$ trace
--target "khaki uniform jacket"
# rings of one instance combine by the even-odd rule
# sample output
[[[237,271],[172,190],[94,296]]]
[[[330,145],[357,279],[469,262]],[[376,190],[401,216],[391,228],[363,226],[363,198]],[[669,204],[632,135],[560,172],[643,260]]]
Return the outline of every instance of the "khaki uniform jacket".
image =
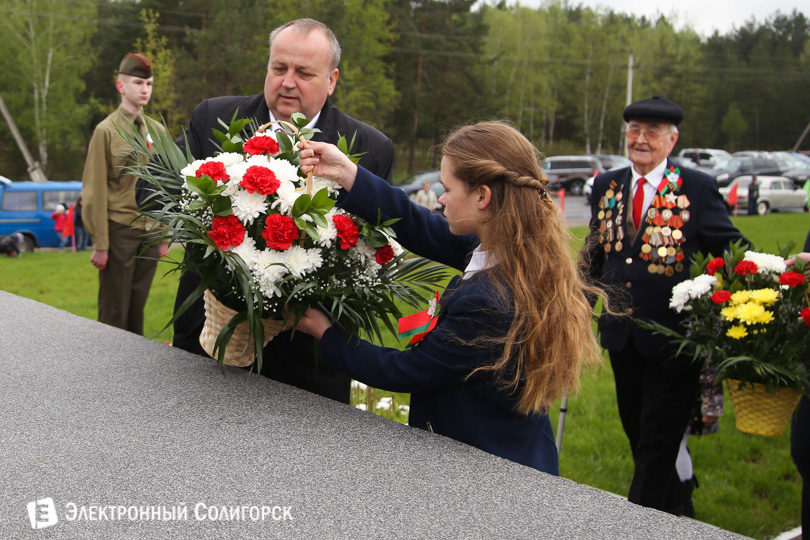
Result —
[[[135,197],[136,176],[125,173],[125,168],[133,164],[131,156],[133,149],[118,133],[117,129],[128,130],[130,124],[135,125],[136,116],[120,107],[96,127],[90,141],[82,180],[83,184],[83,222],[86,230],[92,239],[94,250],[109,250],[108,219],[131,227],[148,228],[148,222],[141,219]],[[140,116],[151,124],[154,130],[164,130],[163,126],[145,115]],[[147,132],[146,124],[142,124],[141,131],[145,136]]]

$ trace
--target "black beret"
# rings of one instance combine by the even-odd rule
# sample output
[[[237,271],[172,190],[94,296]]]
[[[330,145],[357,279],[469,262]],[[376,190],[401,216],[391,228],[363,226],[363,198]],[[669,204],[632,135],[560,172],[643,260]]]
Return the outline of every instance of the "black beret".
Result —
[[[128,53],[122,60],[119,67],[119,74],[129,75],[145,79],[148,79],[152,77],[152,66],[150,61],[145,55],[138,53]]]
[[[676,103],[668,99],[657,96],[637,101],[630,104],[624,109],[623,118],[627,122],[633,119],[638,120],[655,120],[668,122],[677,126],[683,120],[684,112],[682,108]]]

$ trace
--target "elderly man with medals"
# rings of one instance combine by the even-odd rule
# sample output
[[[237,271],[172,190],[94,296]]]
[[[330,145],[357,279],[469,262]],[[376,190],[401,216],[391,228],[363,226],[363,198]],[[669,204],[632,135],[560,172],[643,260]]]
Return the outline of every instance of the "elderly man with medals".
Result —
[[[649,319],[678,330],[680,317],[669,305],[672,287],[689,278],[690,259],[697,253],[721,255],[730,243],[744,238],[730,221],[726,207],[713,179],[705,173],[672,165],[667,158],[678,140],[678,126],[684,115],[682,107],[667,99],[655,96],[629,104],[622,115],[627,123],[627,146],[632,167],[611,170],[597,177],[593,187],[591,230],[583,255],[583,263],[592,279],[606,288],[613,310],[625,315],[603,314],[599,322],[602,347],[608,349],[615,379],[618,407],[623,427],[629,440],[635,467],[628,498],[631,502],[677,514],[691,514],[691,492],[695,482],[691,472],[685,481],[676,468],[676,460],[698,395],[701,366],[686,356],[680,356],[667,339],[641,328],[634,321]]]

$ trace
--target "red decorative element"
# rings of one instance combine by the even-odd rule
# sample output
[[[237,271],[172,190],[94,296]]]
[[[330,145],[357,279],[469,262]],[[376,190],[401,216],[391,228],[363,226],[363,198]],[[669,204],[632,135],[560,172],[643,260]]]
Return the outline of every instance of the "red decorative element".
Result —
[[[717,304],[721,304],[726,302],[731,299],[732,295],[731,291],[725,290],[716,291],[711,297],[711,300]]]
[[[216,182],[224,182],[228,180],[229,176],[223,163],[218,161],[210,161],[212,162],[207,162],[201,165],[196,172],[196,177],[199,178],[205,175],[209,177]]]
[[[265,167],[255,165],[248,168],[244,174],[240,185],[246,189],[249,193],[253,193],[257,192],[262,195],[270,195],[276,192],[280,185],[280,183],[273,171]]]
[[[270,214],[265,221],[265,228],[262,235],[270,249],[282,251],[289,249],[295,240],[299,239],[300,231],[292,217],[279,214]]]
[[[734,267],[734,272],[740,275],[752,274],[750,275],[756,274],[758,269],[757,265],[753,261],[749,261],[743,260]]]
[[[787,285],[792,288],[805,283],[806,281],[804,275],[800,273],[790,271],[784,273],[780,275],[779,281],[781,285]]]
[[[722,257],[718,257],[709,262],[707,266],[707,275],[713,275],[719,270],[725,266],[725,261]]]
[[[810,326],[810,308],[806,307],[805,308],[801,310],[800,315],[801,317],[804,321],[807,326]]]
[[[377,263],[381,265],[387,264],[389,262],[394,258],[394,253],[393,249],[390,245],[386,245],[379,248],[377,248],[375,258]]]
[[[644,192],[643,185],[647,180],[641,176],[638,181],[633,201],[633,221],[636,229],[639,229],[640,225],[644,199]]]
[[[333,216],[333,221],[337,229],[337,233],[340,240],[340,248],[346,250],[356,245],[359,238],[359,230],[353,220],[346,216],[341,214]]]
[[[243,242],[246,232],[244,227],[237,217],[233,215],[227,216],[215,216],[212,223],[212,229],[209,234],[217,247],[223,250],[227,249],[232,246],[234,247],[238,246]]]
[[[264,154],[275,155],[279,153],[280,148],[277,142],[270,136],[254,136],[243,144],[242,150],[246,153],[252,155],[260,155]]]

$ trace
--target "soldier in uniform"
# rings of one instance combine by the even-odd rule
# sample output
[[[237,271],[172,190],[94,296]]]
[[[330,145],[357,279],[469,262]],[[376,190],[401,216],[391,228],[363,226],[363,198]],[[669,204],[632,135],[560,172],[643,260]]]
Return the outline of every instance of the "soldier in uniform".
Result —
[[[678,126],[684,115],[682,108],[670,100],[656,96],[629,104],[622,115],[627,123],[627,146],[632,167],[611,170],[597,177],[593,187],[590,233],[583,255],[583,263],[591,277],[605,288],[614,309],[626,308],[631,316],[620,316],[604,313],[598,323],[602,346],[608,350],[614,373],[619,412],[624,430],[629,440],[635,467],[628,498],[631,502],[680,515],[690,505],[692,482],[682,482],[676,471],[676,458],[698,393],[701,365],[692,362],[690,356],[676,356],[677,351],[667,340],[637,326],[636,320],[653,320],[677,330],[681,316],[668,307],[673,286],[689,278],[690,259],[698,252],[721,255],[730,243],[744,238],[730,221],[726,207],[713,179],[702,172],[672,165],[667,159],[678,139]]]
[[[125,56],[120,64],[116,87],[121,96],[121,105],[95,128],[89,145],[83,176],[83,223],[94,244],[91,262],[99,271],[98,321],[142,335],[144,326],[144,310],[156,267],[156,257],[165,255],[168,249],[167,244],[151,245],[143,233],[152,225],[140,217],[134,190],[137,178],[125,172],[125,167],[131,164],[132,147],[119,135],[118,130],[128,130],[132,125],[147,137],[147,121],[157,130],[164,129],[159,123],[143,114],[142,109],[151,98],[153,78],[151,63],[145,55],[129,53]]]

